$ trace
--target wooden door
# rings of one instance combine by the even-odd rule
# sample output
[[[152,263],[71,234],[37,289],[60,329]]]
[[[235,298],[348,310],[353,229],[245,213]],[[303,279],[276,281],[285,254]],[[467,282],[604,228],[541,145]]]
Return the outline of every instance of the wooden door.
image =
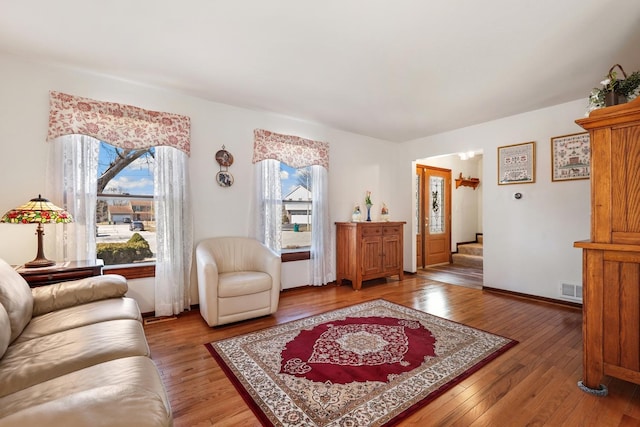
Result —
[[[431,265],[450,263],[451,257],[451,170],[421,165],[417,165],[418,183],[418,209],[417,252],[418,256],[417,263],[418,269]]]

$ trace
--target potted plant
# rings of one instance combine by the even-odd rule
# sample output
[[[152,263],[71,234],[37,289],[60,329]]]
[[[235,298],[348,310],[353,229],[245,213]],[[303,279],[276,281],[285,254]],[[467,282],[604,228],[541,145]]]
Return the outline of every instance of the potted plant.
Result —
[[[605,79],[601,82],[602,88],[594,88],[589,95],[589,107],[588,112],[601,108],[613,105],[624,103],[635,99],[640,93],[640,71],[637,71],[628,76],[619,64],[615,64],[610,69]],[[617,67],[622,74],[623,78],[620,78],[615,70]]]

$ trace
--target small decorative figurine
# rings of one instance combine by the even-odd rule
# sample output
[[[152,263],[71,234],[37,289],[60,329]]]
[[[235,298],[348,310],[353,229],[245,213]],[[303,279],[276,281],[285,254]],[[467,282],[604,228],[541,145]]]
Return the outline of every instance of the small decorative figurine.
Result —
[[[352,221],[355,222],[359,222],[361,219],[361,213],[359,204],[356,204],[352,214]]]
[[[388,208],[384,202],[382,204],[381,213],[381,217],[383,221],[389,221],[389,212]]]

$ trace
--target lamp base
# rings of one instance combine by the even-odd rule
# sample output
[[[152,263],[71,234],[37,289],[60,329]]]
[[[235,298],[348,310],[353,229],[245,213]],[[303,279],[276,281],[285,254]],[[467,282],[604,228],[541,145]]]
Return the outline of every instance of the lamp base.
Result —
[[[40,258],[42,259],[35,259],[29,262],[24,264],[25,269],[26,268],[39,268],[52,266],[56,264],[56,262],[45,258]]]
[[[44,231],[42,225],[42,223],[38,223],[36,231],[37,237],[37,254],[35,259],[25,264],[25,268],[29,268],[48,267],[56,264],[56,262],[48,259],[44,256],[43,245],[43,239]]]

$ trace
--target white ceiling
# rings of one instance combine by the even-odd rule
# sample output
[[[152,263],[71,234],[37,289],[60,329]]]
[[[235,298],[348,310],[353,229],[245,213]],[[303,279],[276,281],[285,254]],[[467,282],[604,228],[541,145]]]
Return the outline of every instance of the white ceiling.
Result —
[[[252,109],[270,111],[369,136],[400,142],[565,102],[585,98],[615,63],[620,63],[628,73],[640,69],[640,0],[349,0],[105,0],[0,0],[0,51],[61,64],[186,93],[209,100]]]

